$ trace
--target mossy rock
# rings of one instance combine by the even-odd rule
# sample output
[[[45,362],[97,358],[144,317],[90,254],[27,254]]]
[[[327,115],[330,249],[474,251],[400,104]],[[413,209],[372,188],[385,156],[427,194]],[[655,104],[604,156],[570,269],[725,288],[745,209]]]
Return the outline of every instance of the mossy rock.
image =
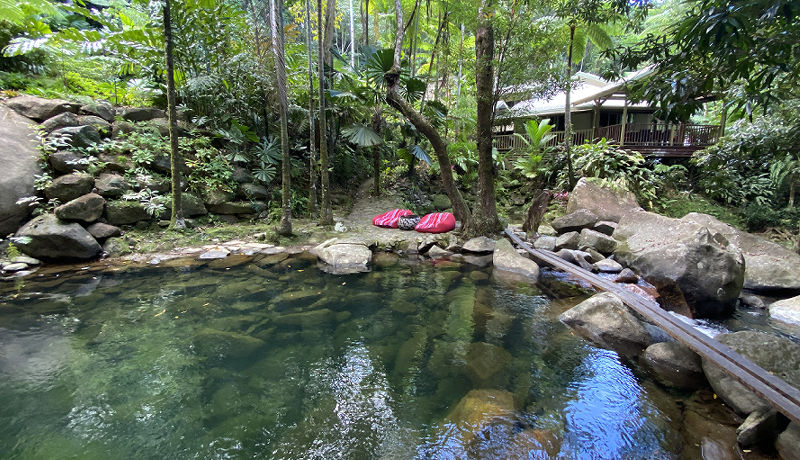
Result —
[[[432,204],[433,208],[437,211],[444,211],[451,208],[452,205],[450,200],[447,195],[441,194],[437,194],[433,196]]]

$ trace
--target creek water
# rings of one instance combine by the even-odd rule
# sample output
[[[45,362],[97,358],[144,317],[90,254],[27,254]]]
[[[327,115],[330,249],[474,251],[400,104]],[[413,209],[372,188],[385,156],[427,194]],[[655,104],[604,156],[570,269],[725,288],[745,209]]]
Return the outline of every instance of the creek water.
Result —
[[[496,282],[488,269],[448,263],[437,266],[391,259],[392,266],[359,275],[336,276],[320,272],[307,256],[284,259],[272,257],[217,264],[107,272],[87,270],[50,274],[0,286],[0,458],[548,458],[679,458],[693,455],[680,410],[693,396],[670,393],[643,377],[611,351],[600,349],[573,335],[556,317],[591,293],[547,271],[536,286]]]

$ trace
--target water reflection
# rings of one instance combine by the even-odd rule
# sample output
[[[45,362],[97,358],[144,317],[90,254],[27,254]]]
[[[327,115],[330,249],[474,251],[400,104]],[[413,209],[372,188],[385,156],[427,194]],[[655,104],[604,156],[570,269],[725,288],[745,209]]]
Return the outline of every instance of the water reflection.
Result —
[[[643,386],[613,352],[596,349],[570,334],[556,316],[588,295],[586,291],[557,277],[545,278],[541,286],[502,286],[493,284],[487,271],[470,266],[405,266],[346,277],[320,274],[301,258],[264,258],[227,270],[210,267],[102,274],[62,274],[61,278],[30,281],[21,292],[0,292],[0,400],[9,402],[0,408],[0,458],[82,457],[275,458],[673,458],[680,449],[677,431],[659,400],[666,396],[657,388]]]

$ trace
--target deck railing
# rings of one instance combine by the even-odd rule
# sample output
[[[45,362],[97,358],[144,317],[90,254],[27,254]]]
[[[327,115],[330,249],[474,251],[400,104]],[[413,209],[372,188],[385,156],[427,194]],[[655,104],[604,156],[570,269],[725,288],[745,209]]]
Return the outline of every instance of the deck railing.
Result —
[[[495,148],[501,151],[516,150],[524,150],[526,146],[526,142],[519,137],[521,136],[528,141],[527,135],[505,134],[493,136]],[[583,130],[575,130],[572,134],[572,141],[573,145],[582,144],[588,140],[592,140],[593,129],[585,129]],[[564,142],[566,133],[563,131],[552,131],[548,134],[555,135],[550,141],[546,143],[546,146],[555,146]]]
[[[574,146],[585,142],[603,138],[620,145],[635,147],[705,147],[716,143],[719,138],[720,129],[718,125],[683,124],[659,122],[661,123],[633,123],[624,125],[624,141],[622,143],[623,128],[622,124],[608,126],[596,129],[574,130],[572,142]],[[515,134],[494,135],[494,145],[499,151],[523,150],[526,144]],[[565,131],[550,132],[556,136],[547,145],[556,145],[564,142]]]
[[[616,143],[626,146],[695,147],[704,147],[716,143],[719,137],[719,125],[714,125],[659,123],[633,123],[624,125],[624,142],[621,141],[623,124],[598,128],[596,138],[605,138]]]

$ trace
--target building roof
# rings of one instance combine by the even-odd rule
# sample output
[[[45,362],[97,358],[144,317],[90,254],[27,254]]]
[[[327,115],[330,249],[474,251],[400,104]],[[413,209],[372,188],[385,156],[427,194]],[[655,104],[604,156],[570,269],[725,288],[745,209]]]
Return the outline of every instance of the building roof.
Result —
[[[622,108],[625,104],[625,85],[629,82],[648,76],[653,71],[648,67],[613,82],[607,82],[598,76],[580,71],[573,76],[579,81],[571,93],[572,112],[579,112],[593,109],[597,100],[601,100],[602,108]],[[542,116],[563,114],[565,110],[566,94],[562,91],[550,97],[525,100],[520,102],[508,109],[505,102],[497,104],[498,118],[526,118]],[[643,109],[653,107],[644,101],[639,103],[628,103],[629,109]]]

